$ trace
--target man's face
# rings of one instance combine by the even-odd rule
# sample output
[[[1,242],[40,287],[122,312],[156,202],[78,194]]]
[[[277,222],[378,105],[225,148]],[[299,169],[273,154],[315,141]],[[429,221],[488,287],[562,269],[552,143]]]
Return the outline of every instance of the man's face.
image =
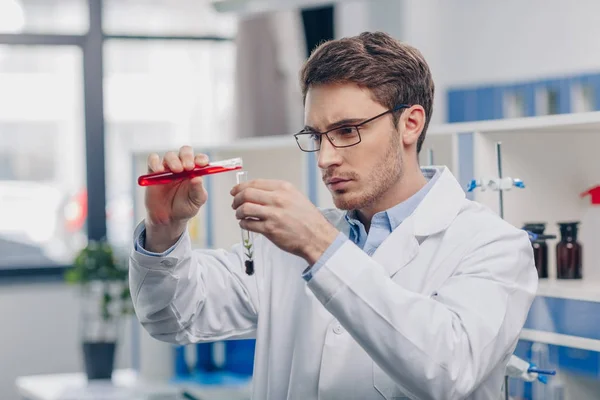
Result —
[[[329,140],[323,135],[318,156],[318,165],[321,170],[323,180],[331,193],[336,207],[345,210],[363,209],[371,206],[394,185],[398,183],[402,176],[402,163],[400,134],[393,125],[393,117],[391,113],[359,127],[361,142],[355,146],[343,148],[335,148]],[[339,121],[352,120],[348,125],[356,125],[388,110],[384,106],[374,101],[369,90],[350,83],[313,86],[308,90],[305,105],[305,125],[318,132],[324,132],[340,126]]]

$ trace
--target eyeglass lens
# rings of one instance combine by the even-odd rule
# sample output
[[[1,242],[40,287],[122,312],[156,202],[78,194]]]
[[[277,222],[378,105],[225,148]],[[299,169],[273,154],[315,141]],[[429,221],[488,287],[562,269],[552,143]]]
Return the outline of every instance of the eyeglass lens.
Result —
[[[342,128],[334,129],[326,134],[335,147],[346,147],[354,145],[360,142],[360,136],[357,127],[340,127]],[[302,150],[307,151],[316,151],[320,149],[321,142],[323,139],[323,134],[315,133],[304,133],[297,136],[298,143]]]

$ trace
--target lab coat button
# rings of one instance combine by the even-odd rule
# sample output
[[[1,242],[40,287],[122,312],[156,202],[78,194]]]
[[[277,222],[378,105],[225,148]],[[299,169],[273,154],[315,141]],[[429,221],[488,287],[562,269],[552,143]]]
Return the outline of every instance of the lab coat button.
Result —
[[[164,266],[168,267],[172,267],[174,264],[174,262],[173,261],[169,259],[164,259],[166,260],[162,260],[161,263]]]
[[[343,329],[341,325],[340,326],[339,324],[334,326],[333,330],[335,334],[339,335],[343,333]]]

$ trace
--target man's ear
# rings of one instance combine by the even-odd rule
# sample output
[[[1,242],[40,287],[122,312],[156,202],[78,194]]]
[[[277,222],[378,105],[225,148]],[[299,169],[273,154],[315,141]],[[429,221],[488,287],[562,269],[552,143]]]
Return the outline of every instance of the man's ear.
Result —
[[[402,112],[399,122],[403,129],[401,129],[402,135],[402,141],[405,146],[409,146],[416,145],[424,127],[426,119],[425,111],[423,107],[419,105],[414,105]]]

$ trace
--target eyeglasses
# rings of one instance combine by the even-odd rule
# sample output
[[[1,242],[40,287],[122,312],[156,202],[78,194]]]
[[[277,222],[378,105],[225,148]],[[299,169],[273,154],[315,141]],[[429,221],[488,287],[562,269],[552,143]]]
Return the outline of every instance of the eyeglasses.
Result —
[[[405,108],[409,108],[411,106],[406,104],[402,104],[386,111],[356,125],[347,125],[335,128],[325,132],[305,131],[300,132],[294,135],[298,145],[301,150],[307,152],[314,152],[320,150],[323,135],[325,135],[333,146],[337,148],[342,148],[354,146],[361,142],[361,138],[359,128],[363,125],[373,121],[389,113],[395,112]]]

